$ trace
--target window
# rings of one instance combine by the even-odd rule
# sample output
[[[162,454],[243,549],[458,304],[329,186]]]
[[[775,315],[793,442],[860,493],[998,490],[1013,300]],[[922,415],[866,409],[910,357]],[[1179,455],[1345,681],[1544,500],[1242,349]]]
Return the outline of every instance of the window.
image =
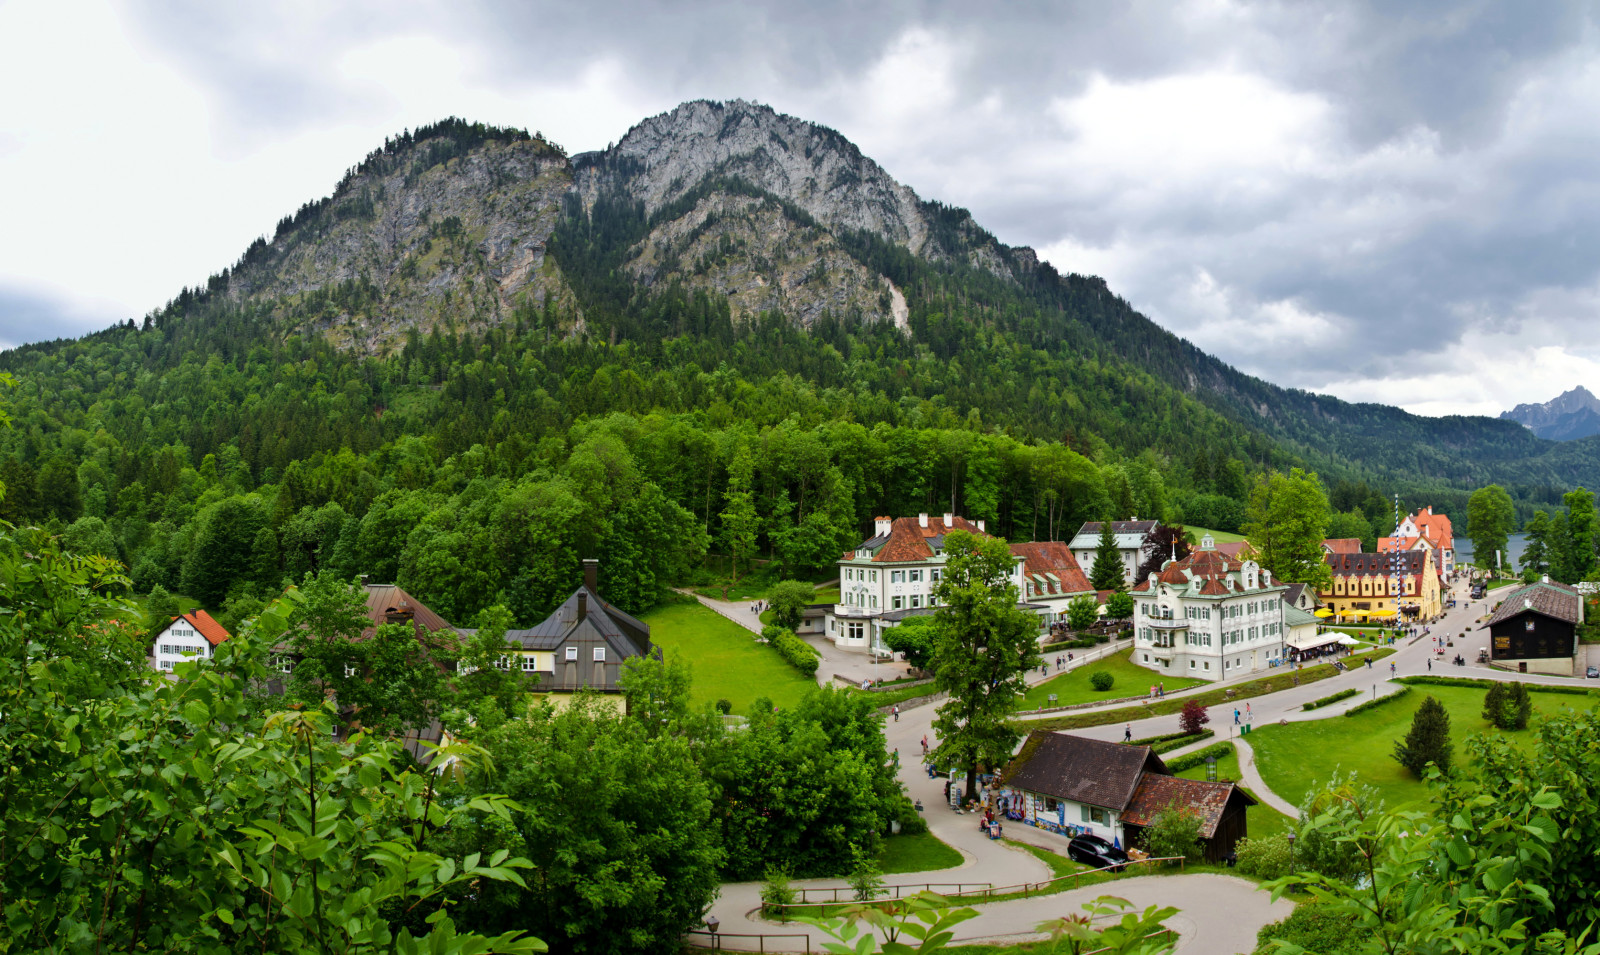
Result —
[[[919,569],[912,569],[907,572],[908,576],[908,581],[915,583],[921,582],[922,578],[922,571]]]
[[[356,674],[356,669],[352,666],[346,665],[344,668],[344,676],[347,678],[353,678]]]
[[[930,581],[936,584],[941,581],[942,571],[938,568],[930,569]]]
[[[921,595],[914,595],[916,594],[910,596],[910,605],[912,609],[920,608],[922,603],[922,599]]]
[[[593,662],[606,662],[606,651],[604,647],[596,647],[593,651]]]
[[[869,582],[878,582],[878,571],[874,569],[868,572],[869,578]]]
[[[903,598],[898,595],[892,597],[892,610],[898,610],[903,609]]]
[[[905,571],[900,570],[890,571],[890,583],[904,583],[905,579]]]
[[[859,622],[849,622],[847,625],[847,637],[851,640],[860,640],[864,638],[864,625]]]
[[[870,608],[875,609],[878,607],[878,599],[877,595],[870,595],[869,600]]]
[[[1143,662],[1148,663],[1150,659],[1147,653],[1143,655]]]
[[[502,654],[495,662],[495,668],[502,671],[509,671],[512,667],[512,659],[508,656]]]
[[[1196,661],[1190,659],[1189,664],[1189,668],[1194,669],[1196,666]]]
[[[1096,824],[1106,826],[1110,826],[1110,819],[1108,810],[1095,807],[1084,806],[1082,809],[1082,821],[1088,823]]]
[[[851,568],[845,568],[845,580],[850,581],[854,580],[854,570]]]
[[[1204,668],[1205,670],[1209,670],[1209,661],[1204,662]]]
[[[1525,631],[1531,632],[1535,630],[1535,621],[1531,617],[1525,620]]]
[[[536,659],[534,655],[530,654],[521,655],[521,669],[525,672],[536,672]]]
[[[576,661],[578,654],[578,648],[574,646],[569,646],[565,648],[565,659],[568,661]]]
[[[829,632],[833,633],[837,632],[837,619],[829,617]]]

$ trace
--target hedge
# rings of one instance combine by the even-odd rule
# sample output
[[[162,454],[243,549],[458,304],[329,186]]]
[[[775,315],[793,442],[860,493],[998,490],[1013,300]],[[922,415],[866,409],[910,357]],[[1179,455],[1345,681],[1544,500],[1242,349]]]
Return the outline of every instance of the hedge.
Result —
[[[1340,674],[1330,663],[1312,665],[1296,672],[1282,667],[1277,673],[1231,687],[1232,695],[1227,696],[1228,688],[1218,688],[1199,693],[1187,693],[1181,697],[1163,699],[1151,704],[1073,714],[1065,716],[1015,722],[1014,726],[1024,733],[1039,731],[1055,731],[1103,725],[1177,713],[1188,700],[1196,700],[1205,706],[1236,703],[1249,698],[1276,692],[1293,687],[1298,676],[1299,686],[1331,678]],[[1396,649],[1385,646],[1362,656],[1377,660],[1392,655]]]
[[[1384,705],[1402,698],[1411,692],[1410,686],[1402,686],[1398,692],[1384,696],[1355,705],[1345,711],[1343,715],[1348,717]]]
[[[1152,745],[1178,739],[1197,741],[1202,738],[1202,734],[1192,734],[1181,732],[1171,733],[1133,740],[1130,745]],[[1209,734],[1214,731],[1206,730],[1204,734]]]
[[[1487,689],[1496,684],[1503,684],[1515,681],[1504,681],[1481,678],[1464,678],[1423,675],[1396,678],[1394,682],[1411,685],[1467,686]],[[1523,683],[1530,693],[1541,692],[1577,695],[1593,695],[1595,690],[1585,687]]]
[[[1354,688],[1349,688],[1331,695],[1303,704],[1303,710],[1308,711],[1332,704],[1359,694],[1361,690]]]
[[[1195,734],[1180,734],[1179,738],[1170,739],[1151,746],[1153,753],[1160,754],[1171,751],[1214,736],[1216,731],[1207,729]]]
[[[1221,758],[1233,752],[1234,748],[1232,742],[1219,742],[1190,754],[1179,757],[1165,763],[1169,771],[1176,774],[1204,764],[1207,758],[1213,756]]]
[[[788,629],[769,625],[763,629],[762,634],[773,648],[792,666],[806,676],[814,676],[819,666],[820,656],[816,650]]]

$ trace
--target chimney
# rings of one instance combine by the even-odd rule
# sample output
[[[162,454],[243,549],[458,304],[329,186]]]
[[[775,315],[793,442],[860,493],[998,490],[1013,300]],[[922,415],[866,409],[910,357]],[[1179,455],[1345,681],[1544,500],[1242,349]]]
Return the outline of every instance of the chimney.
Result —
[[[586,619],[587,611],[587,591],[580,590],[577,596],[577,620],[580,622]]]
[[[946,512],[944,515],[944,523],[947,530],[953,526],[954,514],[950,512]]]
[[[922,528],[928,528],[928,515],[925,511],[919,514],[919,526]]]
[[[590,591],[594,593],[598,596],[597,581],[598,565],[598,560],[590,558],[582,560],[584,586]]]
[[[986,523],[984,519],[979,519],[976,523],[979,532],[986,532],[985,523]]]
[[[892,527],[892,518],[888,517],[877,517],[874,522],[875,524],[875,531],[874,536],[885,536],[891,533]]]
[[[361,574],[358,579],[361,586],[365,587],[369,584],[370,574]]]

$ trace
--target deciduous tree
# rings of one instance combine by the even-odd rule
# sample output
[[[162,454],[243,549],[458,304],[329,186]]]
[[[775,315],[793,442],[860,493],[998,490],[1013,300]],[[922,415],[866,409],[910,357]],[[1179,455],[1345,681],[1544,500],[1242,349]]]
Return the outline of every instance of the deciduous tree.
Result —
[[[1482,568],[1495,569],[1503,558],[1496,557],[1506,553],[1508,536],[1515,527],[1515,510],[1510,496],[1500,485],[1490,485],[1473,492],[1468,501],[1467,537],[1472,541],[1474,561]]]
[[[1259,557],[1260,564],[1282,582],[1301,582],[1320,588],[1331,575],[1323,559],[1322,543],[1327,535],[1330,508],[1318,474],[1294,468],[1286,475],[1278,471],[1261,477],[1252,491],[1244,531]]]

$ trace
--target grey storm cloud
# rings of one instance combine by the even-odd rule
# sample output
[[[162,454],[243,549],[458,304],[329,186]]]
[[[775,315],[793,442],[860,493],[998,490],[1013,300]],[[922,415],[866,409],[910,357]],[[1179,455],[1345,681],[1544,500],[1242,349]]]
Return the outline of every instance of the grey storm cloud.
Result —
[[[420,35],[449,41],[484,82],[539,89],[606,62],[618,69],[638,100],[664,110],[684,99],[746,97],[838,129],[925,197],[966,206],[1004,241],[1035,246],[1062,270],[1100,272],[1140,310],[1227,360],[1284,385],[1357,389],[1397,382],[1387,393],[1355,396],[1427,406],[1430,389],[1416,371],[1428,362],[1465,361],[1495,335],[1583,348],[1600,294],[1600,266],[1593,254],[1600,225],[1600,64],[1594,4],[1434,3],[945,3],[504,3],[468,1],[293,6],[148,3],[132,7],[134,29],[214,100],[229,123],[264,136],[363,120],[369,93],[338,82],[331,64],[359,45]],[[1461,390],[1439,401],[1465,405],[1483,396]],[[535,98],[522,124],[542,126]],[[1317,360],[1284,362],[1298,348]]]

